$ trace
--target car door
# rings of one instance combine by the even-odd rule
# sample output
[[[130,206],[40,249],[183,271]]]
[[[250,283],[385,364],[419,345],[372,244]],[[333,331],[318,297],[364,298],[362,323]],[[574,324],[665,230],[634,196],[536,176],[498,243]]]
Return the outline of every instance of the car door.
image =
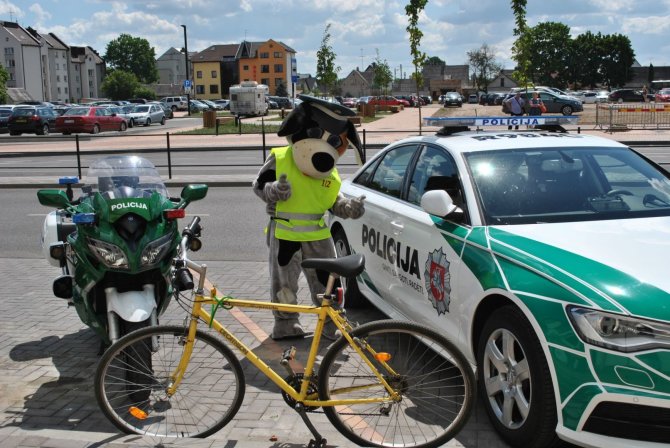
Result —
[[[419,144],[405,144],[388,150],[377,163],[372,165],[352,182],[349,192],[353,198],[365,194],[365,214],[358,220],[344,220],[343,224],[351,247],[358,253],[363,253],[366,258],[366,273],[370,282],[367,286],[384,300],[389,300],[389,288],[396,273],[397,258],[393,255],[397,252],[397,243],[394,239],[394,231],[390,224],[395,208],[399,202],[406,181],[405,175]]]
[[[422,195],[429,190],[444,189],[451,197],[455,204],[464,209],[462,189],[455,162],[448,152],[438,146],[428,145],[422,147],[411,170],[405,199],[395,204],[390,223],[393,236],[401,248],[390,287],[388,300],[393,306],[406,310],[410,319],[422,323],[431,323],[433,327],[446,329],[445,334],[458,334],[458,319],[452,318],[459,313],[452,313],[451,292],[457,290],[458,272],[461,268],[460,249],[469,232],[469,226],[464,224],[466,213],[457,213],[452,217],[445,219],[429,215],[420,205]]]

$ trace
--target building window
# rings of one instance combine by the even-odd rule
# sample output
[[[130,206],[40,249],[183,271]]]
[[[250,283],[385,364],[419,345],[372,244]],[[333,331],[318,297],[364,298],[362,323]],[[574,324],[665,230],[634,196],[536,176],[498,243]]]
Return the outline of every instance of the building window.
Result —
[[[196,93],[199,94],[204,94],[205,92],[205,86],[203,85],[196,85]]]
[[[93,77],[94,73],[93,75],[93,70],[91,69],[88,70],[88,75],[89,77]]]
[[[269,65],[261,65],[261,73],[268,73],[270,72]]]
[[[54,64],[56,65],[56,70],[59,70],[60,68],[58,63]]]
[[[57,89],[57,93],[60,94],[61,93],[61,89],[59,86]]]
[[[218,94],[219,92],[219,86],[215,84],[213,84],[209,86],[209,93],[212,94]]]
[[[67,75],[64,75],[63,80],[66,81],[67,81]]]
[[[260,58],[264,59],[269,58],[269,52],[261,52],[260,54]]]
[[[68,91],[68,87],[65,87],[64,90],[66,94],[70,93]]]
[[[283,56],[281,52],[274,52],[274,58],[282,58],[282,56]]]
[[[4,51],[5,55],[13,55],[14,53],[14,48],[12,47],[5,47]]]
[[[213,70],[211,72],[211,77],[213,78],[217,78],[217,71]]]
[[[196,76],[199,80],[200,79],[203,77],[202,71],[198,71],[196,72]]]
[[[275,64],[274,67],[274,72],[277,73],[283,73],[283,64]]]
[[[60,82],[60,77],[61,76],[57,75],[57,82]]]
[[[244,71],[249,70],[249,66],[248,65],[244,65],[243,68]]]
[[[501,78],[500,81],[500,87],[504,87],[504,78]]]
[[[265,78],[261,79],[261,84],[268,85],[269,85],[269,80],[270,82],[269,78]]]

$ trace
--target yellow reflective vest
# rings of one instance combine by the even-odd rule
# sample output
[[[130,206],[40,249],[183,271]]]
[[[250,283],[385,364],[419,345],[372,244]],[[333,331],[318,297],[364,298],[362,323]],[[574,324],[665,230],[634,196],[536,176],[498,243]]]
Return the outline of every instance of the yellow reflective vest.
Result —
[[[291,197],[286,201],[277,201],[275,217],[275,238],[292,241],[316,241],[331,238],[330,229],[325,225],[324,214],[335,203],[341,184],[341,180],[335,168],[328,177],[323,179],[316,179],[305,175],[299,170],[294,161],[291,146],[277,147],[271,150],[276,159],[276,167],[277,179],[282,174],[286,174],[291,187]]]

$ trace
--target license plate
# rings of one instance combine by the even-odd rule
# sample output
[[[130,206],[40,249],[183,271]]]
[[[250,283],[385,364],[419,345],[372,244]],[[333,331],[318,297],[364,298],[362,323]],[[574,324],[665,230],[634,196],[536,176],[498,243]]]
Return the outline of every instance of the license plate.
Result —
[[[17,121],[15,122],[20,123],[25,123],[28,121],[24,118],[19,118],[15,120]]]
[[[64,120],[64,123],[69,124],[73,124],[74,122],[74,120]]]

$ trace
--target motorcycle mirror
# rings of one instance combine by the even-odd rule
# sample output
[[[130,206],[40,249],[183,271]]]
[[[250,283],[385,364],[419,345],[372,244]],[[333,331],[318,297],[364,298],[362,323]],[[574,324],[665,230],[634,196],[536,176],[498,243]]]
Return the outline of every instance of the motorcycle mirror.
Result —
[[[61,208],[65,208],[70,205],[71,205],[66,193],[64,191],[56,189],[45,189],[37,191],[37,195],[38,199],[41,205],[52,207]]]
[[[204,198],[208,191],[208,185],[204,184],[191,184],[184,186],[180,196],[186,203],[199,200]]]

